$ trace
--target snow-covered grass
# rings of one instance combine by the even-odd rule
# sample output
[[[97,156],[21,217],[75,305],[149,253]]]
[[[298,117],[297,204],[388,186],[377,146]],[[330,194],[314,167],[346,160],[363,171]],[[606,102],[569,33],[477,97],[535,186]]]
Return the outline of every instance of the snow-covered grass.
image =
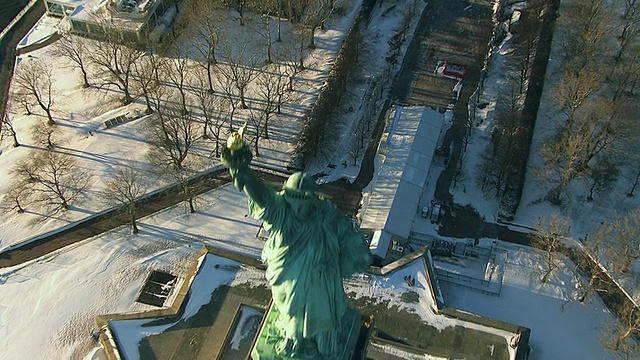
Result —
[[[80,167],[90,170],[93,176],[87,194],[73,205],[69,211],[52,214],[48,210],[26,205],[26,213],[7,212],[0,220],[0,250],[40,234],[59,227],[101,210],[105,206],[100,200],[100,193],[117,165],[122,165],[131,159],[142,168],[146,167],[147,135],[145,128],[147,116],[108,129],[104,128],[104,121],[120,115],[144,112],[144,98],[139,98],[131,104],[124,106],[120,103],[121,93],[114,88],[102,89],[81,87],[81,72],[68,61],[54,54],[53,49],[55,44],[19,57],[16,62],[18,71],[22,62],[46,58],[48,63],[55,64],[53,72],[55,98],[52,108],[57,130],[53,141],[59,145],[53,150],[73,155],[78,160]],[[305,70],[296,77],[294,92],[288,94],[288,100],[282,107],[282,113],[271,120],[270,139],[263,139],[260,143],[261,155],[254,160],[255,164],[284,170],[291,154],[295,137],[302,125],[304,112],[314,100],[345,35],[360,7],[360,1],[343,1],[346,11],[344,16],[325,22],[326,31],[316,31],[316,48],[306,52]],[[9,190],[12,166],[21,159],[32,157],[38,152],[48,151],[45,147],[35,143],[29,131],[35,125],[44,125],[46,118],[38,113],[28,116],[22,114],[22,107],[15,103],[12,109],[13,122],[22,146],[14,149],[8,140],[0,144],[0,180],[0,197]],[[239,27],[230,17],[225,27],[237,31],[228,35],[230,39],[245,38],[264,43],[256,28],[260,22],[257,14],[246,13],[246,21],[253,26]],[[193,149],[192,157],[204,159],[202,167],[212,167],[219,163],[217,159],[209,157],[215,147],[214,141],[198,139]],[[283,43],[273,43],[274,53],[285,52],[280,47],[291,46],[295,38],[290,27],[284,22],[281,26]],[[235,128],[244,123],[251,114],[250,110],[238,110],[234,118]],[[247,95],[250,106],[255,97],[255,84],[248,89]],[[189,60],[189,66],[192,72],[201,67],[195,60]],[[163,182],[158,180],[150,190],[163,186]],[[195,114],[199,114],[200,110],[194,105],[189,109]],[[274,35],[277,24],[272,20],[271,24]],[[186,39],[179,38],[176,42],[186,44]],[[98,82],[97,78],[90,77],[91,82]],[[91,66],[92,73],[98,70],[95,66]],[[219,91],[212,96],[224,96]],[[197,83],[193,76],[190,81]]]
[[[560,42],[555,34],[548,66],[528,163],[528,171],[521,200],[513,222],[531,228],[540,217],[548,217],[555,212],[568,220],[570,227],[570,235],[576,239],[584,238],[603,224],[632,211],[640,207],[640,198],[625,196],[632,184],[633,176],[619,176],[613,187],[609,191],[595,195],[593,201],[587,201],[588,190],[584,184],[575,183],[569,189],[573,194],[573,200],[564,204],[562,208],[555,206],[544,200],[548,188],[535,175],[533,168],[542,164],[539,150],[552,134],[553,125],[561,120],[562,115],[557,111],[550,89],[557,85],[558,79],[557,72],[562,51]],[[451,189],[457,204],[472,204],[487,221],[496,221],[498,213],[498,200],[492,195],[488,195],[481,190],[476,179],[481,156],[491,142],[491,131],[495,124],[494,113],[500,90],[506,83],[504,66],[505,58],[509,53],[509,34],[500,46],[494,51],[489,64],[487,78],[480,94],[479,103],[488,103],[485,109],[475,109],[476,125],[472,132],[472,137],[465,155],[463,167],[463,175],[457,186]],[[640,261],[629,274],[615,274],[616,278],[635,299],[640,298]],[[622,174],[634,171],[622,164]],[[561,13],[568,2],[563,1],[561,7]]]

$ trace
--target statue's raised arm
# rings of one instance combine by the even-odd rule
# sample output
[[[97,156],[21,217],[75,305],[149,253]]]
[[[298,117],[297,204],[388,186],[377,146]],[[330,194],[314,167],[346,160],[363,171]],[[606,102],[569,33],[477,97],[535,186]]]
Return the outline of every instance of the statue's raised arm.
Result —
[[[273,190],[270,189],[255,176],[249,167],[252,157],[252,153],[250,147],[244,140],[245,124],[239,131],[232,134],[227,141],[227,145],[223,150],[221,156],[222,163],[229,169],[236,188],[244,192],[258,205],[263,208],[267,206],[273,194]]]

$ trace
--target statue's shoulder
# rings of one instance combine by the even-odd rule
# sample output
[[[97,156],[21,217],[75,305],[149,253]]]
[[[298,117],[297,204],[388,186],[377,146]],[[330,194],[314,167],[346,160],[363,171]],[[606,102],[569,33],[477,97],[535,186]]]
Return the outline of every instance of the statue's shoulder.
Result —
[[[320,207],[325,218],[329,220],[334,222],[339,221],[346,219],[346,215],[332,202],[326,199],[320,199]]]

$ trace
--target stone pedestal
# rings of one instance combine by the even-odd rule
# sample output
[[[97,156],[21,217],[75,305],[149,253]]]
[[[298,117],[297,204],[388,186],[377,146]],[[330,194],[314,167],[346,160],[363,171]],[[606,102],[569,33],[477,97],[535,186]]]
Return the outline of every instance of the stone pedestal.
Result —
[[[343,326],[340,336],[343,340],[345,345],[341,354],[333,360],[340,360],[365,359],[366,352],[372,319],[368,317],[363,317],[356,311],[348,308],[343,320]],[[278,329],[275,324],[280,312],[271,304],[268,309],[261,327],[256,338],[251,354],[253,360],[316,360],[326,360],[319,356],[310,358],[301,356],[297,357],[286,357],[278,355],[275,348],[277,343],[281,340]]]

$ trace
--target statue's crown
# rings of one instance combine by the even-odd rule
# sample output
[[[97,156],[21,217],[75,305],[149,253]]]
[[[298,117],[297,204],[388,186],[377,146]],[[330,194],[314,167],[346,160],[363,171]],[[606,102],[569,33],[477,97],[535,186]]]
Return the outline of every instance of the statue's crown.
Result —
[[[316,192],[318,187],[313,177],[306,173],[300,172],[296,172],[289,177],[285,182],[282,188],[286,194],[295,196],[299,194],[301,197],[305,197],[311,194]]]

